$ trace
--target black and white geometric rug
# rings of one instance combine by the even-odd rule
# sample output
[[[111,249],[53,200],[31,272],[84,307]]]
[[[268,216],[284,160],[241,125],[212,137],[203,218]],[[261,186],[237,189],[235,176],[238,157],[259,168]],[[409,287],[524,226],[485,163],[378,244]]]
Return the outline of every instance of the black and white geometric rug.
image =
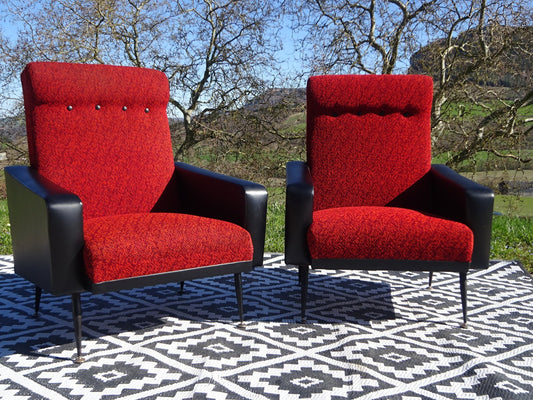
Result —
[[[431,291],[427,289],[428,273],[373,271],[314,271],[310,277],[307,324],[299,324],[299,289],[296,269],[285,265],[282,255],[267,254],[264,267],[243,276],[246,328],[237,327],[237,313],[232,276],[186,282],[184,293],[179,294],[179,285],[172,284],[107,294],[82,296],[85,364],[77,365],[70,360],[74,353],[70,298],[43,294],[40,318],[33,318],[33,286],[14,274],[11,256],[0,256],[0,399],[77,399],[81,400],[142,399],[290,399],[533,399],[533,280],[517,263],[493,261],[489,270],[472,270],[468,276],[469,327],[462,330],[458,274],[436,273]]]

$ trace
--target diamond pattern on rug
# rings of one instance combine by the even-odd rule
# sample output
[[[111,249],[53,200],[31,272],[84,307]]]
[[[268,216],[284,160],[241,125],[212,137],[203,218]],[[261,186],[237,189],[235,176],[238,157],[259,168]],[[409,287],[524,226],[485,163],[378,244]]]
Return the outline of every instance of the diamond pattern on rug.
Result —
[[[75,351],[69,296],[56,297],[43,293],[40,316],[33,317],[33,286],[13,273],[12,256],[0,256],[0,399],[104,400],[123,399],[163,400],[178,399],[234,400],[241,399],[418,399],[533,399],[533,279],[519,264],[494,260],[488,270],[472,270],[468,275],[468,329],[459,328],[462,317],[458,275],[451,273],[435,273],[432,288],[428,289],[428,274],[424,272],[362,271],[311,271],[309,283],[308,324],[300,323],[300,292],[297,267],[284,265],[283,254],[266,254],[263,267],[243,275],[245,315],[245,328],[238,327],[238,315],[232,276],[187,281],[182,294],[178,283],[98,295],[83,294],[83,351],[87,361],[79,366],[71,361]]]
[[[171,358],[177,358],[181,361],[189,363],[194,366],[208,370],[220,370],[267,360],[280,355],[281,351],[278,347],[259,342],[254,338],[246,338],[237,331],[226,329],[221,324],[217,324],[210,329],[203,329],[203,333],[192,337],[182,335],[171,341],[160,340],[156,343],[154,348]]]
[[[48,371],[36,372],[30,375],[36,381],[49,386],[56,386],[64,396],[86,400],[95,400],[115,396],[122,396],[144,390],[148,391],[153,388],[159,387],[165,383],[178,381],[183,379],[183,373],[176,371],[172,372],[151,357],[131,354],[116,354],[112,356],[100,357],[94,361],[87,361],[80,365],[68,366],[56,371]]]
[[[298,360],[288,361],[281,364],[258,370],[254,370],[251,374],[243,374],[237,378],[244,384],[249,384],[251,388],[258,389],[267,397],[294,400],[303,399],[326,398],[352,398],[355,393],[380,386],[378,381],[369,377],[364,377],[359,374],[354,374],[340,366],[335,366],[312,359],[299,358]]]

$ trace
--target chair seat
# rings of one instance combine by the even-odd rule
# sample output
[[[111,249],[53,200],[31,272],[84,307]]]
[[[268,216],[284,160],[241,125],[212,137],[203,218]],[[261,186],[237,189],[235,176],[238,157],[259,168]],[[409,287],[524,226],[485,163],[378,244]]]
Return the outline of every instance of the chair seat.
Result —
[[[224,221],[185,214],[163,213],[139,213],[100,217],[84,220],[84,256],[86,272],[91,280],[96,283],[145,275],[205,266],[253,260],[253,247],[250,234],[240,226]]]
[[[308,230],[307,237],[310,252],[313,259],[391,259],[470,262],[473,249],[473,234],[470,228],[461,223],[432,216],[414,210],[391,207],[363,206],[325,209],[313,212],[313,221]]]

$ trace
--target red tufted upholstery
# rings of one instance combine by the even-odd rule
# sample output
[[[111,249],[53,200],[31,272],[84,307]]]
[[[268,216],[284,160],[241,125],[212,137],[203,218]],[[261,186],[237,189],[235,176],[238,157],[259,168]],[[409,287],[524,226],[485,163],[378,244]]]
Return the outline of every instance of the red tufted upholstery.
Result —
[[[308,111],[307,116],[307,156],[315,189],[314,210],[335,207],[366,205],[384,206],[412,185],[429,171],[431,162],[430,117],[432,102],[432,79],[426,76],[369,76],[348,75],[344,76],[318,76],[309,78],[307,93]]]
[[[144,214],[128,214],[96,218],[86,221],[84,228],[86,244],[84,251],[87,273],[91,280],[96,283],[112,280],[210,265],[252,260],[253,248],[249,233],[237,225],[228,222],[184,214],[146,213]]]
[[[433,85],[431,77],[415,75],[331,75],[310,77],[307,88],[307,162],[293,161],[287,163],[285,262],[298,266],[301,291],[301,314],[305,321],[309,268],[340,269],[362,269],[425,270],[430,272],[430,286],[434,270],[458,272],[464,323],[466,323],[466,276],[470,267],[486,268],[489,263],[490,233],[493,205],[493,194],[491,190],[458,174],[445,165],[431,164],[431,117]]]
[[[74,361],[82,362],[82,336],[81,293],[87,291],[98,293],[185,281],[233,273],[240,324],[244,319],[242,274],[262,264],[266,221],[267,191],[262,185],[174,161],[169,125],[166,112],[169,95],[169,83],[164,73],[148,69],[105,65],[35,62],[27,65],[22,74],[30,166],[10,166],[5,168],[6,185],[16,274],[35,284],[35,312],[38,313],[42,290],[57,295],[71,295],[77,355]]]
[[[308,160],[314,187],[313,221],[307,236],[312,259],[336,258],[359,259],[396,259],[470,262],[473,248],[473,233],[465,224],[426,215],[410,210],[386,206],[424,177],[431,168],[430,118],[432,103],[432,81],[430,77],[414,75],[376,76],[346,75],[310,77],[308,84],[308,119],[307,142]]]
[[[41,175],[79,196],[83,203],[85,218],[123,213],[149,212],[160,197],[174,170],[173,155],[166,110],[169,97],[169,87],[167,78],[163,73],[146,69],[98,65],[69,64],[40,62],[29,64],[22,75],[27,123],[28,142],[31,166],[38,170]]]
[[[150,214],[170,181],[175,169],[166,110],[169,97],[168,80],[162,72],[142,68],[37,62],[29,64],[22,74],[25,102],[31,166],[43,176],[80,197],[83,205],[84,229],[84,263],[87,274],[93,283],[210,265],[247,261],[252,260],[253,248],[249,232],[239,226],[231,223],[192,215],[163,213]]]
[[[313,259],[382,259],[405,260],[422,260],[470,262],[473,246],[473,235],[471,230],[464,224],[440,218],[433,217],[413,210],[391,207],[362,206],[325,209],[313,213],[313,222],[307,234],[309,248]]]

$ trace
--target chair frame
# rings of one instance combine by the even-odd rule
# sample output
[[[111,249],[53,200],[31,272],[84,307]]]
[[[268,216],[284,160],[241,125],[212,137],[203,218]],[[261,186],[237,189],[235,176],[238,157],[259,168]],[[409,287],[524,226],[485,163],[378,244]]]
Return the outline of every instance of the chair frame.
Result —
[[[307,231],[312,222],[314,189],[310,170],[306,162],[298,161],[287,162],[286,220],[285,243],[285,262],[290,265],[296,265],[299,269],[299,281],[301,288],[301,320],[306,323],[306,310],[309,269],[345,269],[430,271],[430,288],[433,272],[438,271],[459,272],[463,320],[462,326],[467,327],[467,273],[470,268],[487,268],[489,264],[489,256],[494,195],[491,189],[464,177],[445,165],[433,164],[427,176],[432,185],[434,203],[432,213],[437,210],[440,217],[458,220],[466,224],[474,232],[474,245],[472,261],[468,263],[447,261],[360,259],[312,259],[307,244]]]
[[[71,295],[77,355],[74,362],[80,363],[84,361],[81,348],[82,332],[81,303],[81,292],[101,293],[115,291],[228,274],[234,274],[240,325],[243,324],[243,301],[241,273],[250,271],[256,266],[262,265],[264,248],[267,195],[266,189],[262,185],[209,171],[176,161],[174,174],[169,184],[179,186],[179,193],[184,193],[169,212],[178,212],[226,220],[240,225],[250,233],[254,251],[252,260],[148,275],[97,283],[90,282],[85,273],[82,253],[83,245],[83,205],[78,196],[60,187],[42,176],[33,167],[21,166],[5,167],[6,182],[15,267],[15,272],[35,284],[35,314],[39,311],[42,289],[56,296]]]

